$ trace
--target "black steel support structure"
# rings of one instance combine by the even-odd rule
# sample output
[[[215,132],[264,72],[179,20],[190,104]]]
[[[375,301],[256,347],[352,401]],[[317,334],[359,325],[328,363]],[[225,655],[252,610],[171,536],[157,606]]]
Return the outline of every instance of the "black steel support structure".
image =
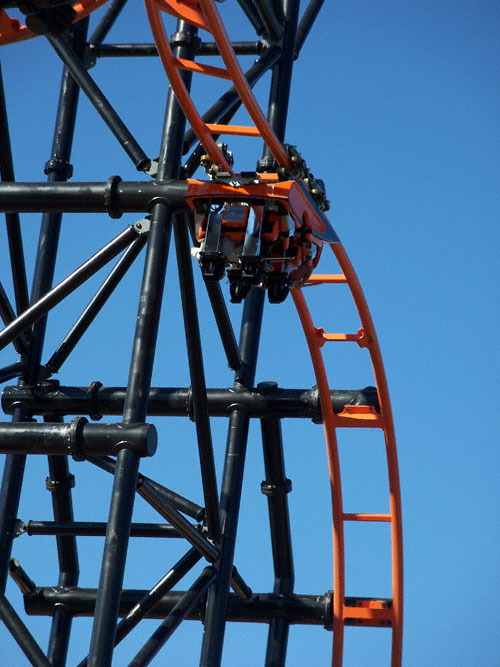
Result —
[[[116,628],[116,623],[124,573],[129,534],[139,466],[139,456],[130,449],[124,448],[118,455],[101,574],[88,662],[91,667],[111,664]],[[164,203],[157,203],[152,211],[151,222],[133,349],[123,415],[123,423],[145,422],[161,308],[172,223],[172,212]],[[178,178],[180,170],[185,119],[172,92],[170,92],[167,103],[161,149],[158,166],[157,182]],[[175,57],[193,58],[195,29],[180,20],[177,32],[185,32],[187,44],[176,46]],[[189,84],[188,75],[185,81]]]
[[[198,171],[203,149],[169,88],[158,159],[147,155],[90,72],[100,58],[157,57],[155,44],[103,43],[127,6],[127,0],[111,0],[87,40],[88,17],[58,35],[47,27],[47,41],[62,61],[64,68],[51,155],[45,166],[47,182],[14,182],[14,166],[2,77],[0,70],[0,212],[5,214],[13,288],[0,283],[0,350],[14,350],[18,358],[0,370],[0,383],[17,377],[17,385],[3,387],[2,409],[13,421],[0,423],[0,454],[6,454],[0,498],[0,618],[32,665],[66,666],[74,616],[93,616],[92,634],[81,648],[79,667],[108,667],[112,662],[115,647],[145,618],[162,620],[128,664],[139,666],[149,664],[184,620],[202,621],[201,666],[218,667],[222,662],[226,622],[267,624],[266,667],[285,666],[289,629],[293,624],[316,625],[332,630],[332,592],[299,595],[294,592],[294,555],[288,494],[293,487],[286,475],[287,444],[282,431],[282,419],[323,421],[317,387],[285,388],[272,381],[260,382],[257,373],[266,292],[258,286],[252,287],[244,303],[239,329],[233,323],[223,284],[207,281],[198,294],[191,250],[194,239],[194,218],[186,201],[187,180]],[[268,121],[279,141],[284,143],[293,66],[324,0],[310,0],[299,21],[299,0],[237,0],[256,37],[233,43],[235,54],[258,57],[245,73],[251,88],[269,74]],[[146,248],[126,386],[104,386],[99,380],[85,386],[61,384],[53,375],[66,369],[88,331],[97,325],[98,317]],[[250,426],[252,419],[260,421],[264,476],[261,487],[270,520],[271,591],[256,594],[234,563]],[[112,174],[108,180],[67,182],[72,176],[71,153],[80,89],[96,109],[111,132],[144,180],[125,180]],[[172,230],[174,237],[189,386],[171,386],[167,368],[163,386],[152,386]],[[189,419],[194,422],[201,488],[198,498],[188,498],[160,482],[166,471],[159,465],[149,477],[138,469],[158,452],[168,468],[168,437],[152,423],[154,417]],[[63,213],[105,214],[119,225],[113,238],[57,284],[53,285]],[[73,462],[113,481],[108,517],[88,522],[75,509]],[[157,541],[167,554],[156,584],[142,591],[124,587],[129,540]],[[16,539],[36,541],[41,535],[55,537],[59,576],[57,582],[32,581],[17,560],[10,559]],[[51,495],[52,517],[18,516],[26,456],[47,455],[48,473],[45,484]],[[45,357],[46,326],[51,312],[114,258],[116,262],[80,314],[68,322]],[[178,62],[219,55],[215,43],[201,41],[196,28],[179,19],[171,47]],[[53,617],[46,654],[5,594],[8,572],[23,595],[26,614]],[[97,588],[79,588],[80,566],[86,555],[76,547],[81,538],[105,538]],[[43,213],[30,297],[20,220],[21,213]],[[332,408],[337,415],[348,406],[364,406],[376,421],[379,410],[376,388],[331,390]],[[229,87],[202,115],[204,123],[227,125],[242,107],[235,87]],[[233,370],[226,385],[207,387],[207,358],[217,346],[224,365]],[[228,425],[222,475],[218,478],[213,418],[227,419]],[[204,297],[215,325],[216,347],[206,337],[197,307]],[[133,521],[135,497],[139,494],[157,520]],[[276,163],[265,146],[256,171],[275,171]],[[120,226],[119,217],[129,212],[140,213],[141,221]],[[167,548],[185,539],[186,547],[169,561]],[[182,76],[189,91],[193,74],[186,69]],[[66,11],[50,1],[48,12]],[[188,452],[190,442],[175,443]]]
[[[48,176],[48,181],[53,184],[66,181],[73,171],[70,162],[79,93],[79,88],[67,69],[63,73],[51,155],[45,166],[45,172]],[[4,591],[12,545],[12,526],[16,517],[24,474],[25,456],[13,453],[6,458],[0,498],[0,590]],[[58,211],[43,215],[31,295],[31,303],[37,303],[50,289],[52,284],[60,231],[62,214]],[[32,383],[36,381],[41,358],[47,318],[42,316],[37,322],[30,333],[29,342],[29,350],[26,356],[25,381]],[[88,23],[85,19],[75,31],[73,42],[76,54],[81,56],[85,43]],[[13,266],[24,266],[24,255],[20,244],[12,261]],[[14,422],[27,420],[30,416],[17,409],[12,417]],[[13,169],[10,174],[13,179]]]

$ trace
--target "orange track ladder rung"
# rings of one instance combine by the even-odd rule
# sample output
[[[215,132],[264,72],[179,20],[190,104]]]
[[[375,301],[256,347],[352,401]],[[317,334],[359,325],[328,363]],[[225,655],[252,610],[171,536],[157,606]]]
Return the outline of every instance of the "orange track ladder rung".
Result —
[[[234,125],[214,124],[208,124],[207,122],[206,126],[209,131],[213,134],[237,135],[244,136],[261,137],[259,130],[255,127],[251,126],[238,126]]]
[[[230,76],[226,69],[211,66],[191,60],[176,58],[172,60],[178,69],[188,70],[193,72],[230,80]]]
[[[392,600],[358,599],[344,605],[343,609],[344,621],[344,625],[353,625],[379,627],[382,626],[391,626],[393,622]]]
[[[312,286],[322,284],[340,284],[347,283],[346,275],[342,274],[313,274],[307,279],[306,286]]]
[[[343,516],[344,521],[353,521],[376,522],[391,522],[392,518],[390,514],[384,514],[362,513],[344,513]]]
[[[354,334],[340,333],[326,333],[323,328],[319,327],[315,328],[319,346],[322,347],[327,342],[357,342],[360,347],[367,347],[369,342],[366,337],[364,329],[360,328],[358,332]]]
[[[336,427],[346,427],[350,428],[354,427],[369,428],[384,428],[384,421],[382,415],[379,414],[373,406],[365,406],[345,405],[343,411],[336,415]]]

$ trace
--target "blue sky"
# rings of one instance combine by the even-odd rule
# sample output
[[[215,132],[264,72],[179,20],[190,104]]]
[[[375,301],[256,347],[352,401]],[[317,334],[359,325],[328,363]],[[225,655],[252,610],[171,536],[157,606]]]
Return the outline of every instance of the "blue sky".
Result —
[[[326,3],[295,67],[286,141],[297,145],[315,175],[324,179],[331,204],[329,216],[361,279],[382,347],[395,417],[403,497],[406,582],[404,667],[499,665],[497,564],[499,555],[497,402],[498,354],[499,154],[499,3],[485,1],[338,2]],[[321,427],[297,420],[284,425],[287,473],[295,486],[290,496],[298,592],[321,594],[332,587],[327,473]],[[1,50],[17,180],[43,180],[43,165],[49,156],[61,68],[43,37]],[[143,255],[59,375],[62,384],[85,386],[96,379],[113,386],[126,383]],[[158,153],[167,82],[156,59],[102,60],[91,72],[150,156]],[[258,428],[253,428],[249,446],[236,565],[257,592],[272,587],[265,500],[260,491],[263,470]],[[278,307],[267,306],[257,380],[277,380],[282,387],[311,387],[315,382],[298,322],[290,300]],[[348,432],[340,440],[345,498],[358,511],[387,511],[383,468],[377,436]],[[137,173],[87,101],[82,98],[73,153],[74,180],[105,180],[114,173],[135,181]],[[198,500],[200,493],[192,423],[157,419],[161,444],[157,456],[143,465],[144,472]],[[153,385],[184,386],[188,383],[175,263],[171,255]],[[388,596],[387,535],[377,527],[348,539],[348,595]],[[113,221],[106,217],[73,215],[65,219],[56,274],[57,282],[138,216]],[[126,586],[151,586],[184,549],[184,545],[131,541]],[[75,510],[77,520],[106,520],[111,482],[103,473],[72,462],[76,477]],[[23,536],[16,541],[14,553],[38,585],[50,585],[57,580],[57,561],[52,539]],[[388,630],[347,630],[345,666],[380,666],[388,663]],[[265,628],[234,626],[228,628],[223,665],[253,665],[263,663]],[[325,630],[292,628],[287,665],[328,665],[331,636]],[[51,518],[44,459],[29,461],[19,515],[25,520]],[[361,387],[373,382],[363,353],[342,347],[328,358],[332,387]],[[208,386],[229,385],[233,379],[225,364],[197,275]],[[322,290],[309,297],[317,326],[354,327],[352,308],[344,294]],[[51,314],[45,358],[50,355],[103,277],[103,273]],[[181,667],[197,664],[202,626],[189,622],[168,645],[163,659]],[[142,7],[131,2],[108,41],[150,41]],[[80,539],[81,586],[96,585],[103,542],[97,538]],[[74,623],[74,643],[67,664],[77,664],[89,644],[90,620],[81,618]],[[124,642],[115,664],[126,664],[156,625],[150,621]],[[40,217],[28,215],[22,217],[28,267],[32,271]],[[260,149],[233,142],[239,168],[253,169]],[[0,627],[0,641],[5,664],[26,664],[4,629]],[[223,4],[234,39],[251,38],[230,2]],[[215,451],[220,475],[225,441],[225,422],[213,419]],[[48,620],[32,618],[30,626],[44,648],[48,637]],[[138,498],[136,521],[158,520]],[[12,348],[0,352],[1,366],[15,361]],[[10,290],[6,259],[0,263],[1,282]],[[208,91],[202,87],[197,94],[208,107]],[[241,306],[230,307],[236,327]],[[17,605],[18,592],[9,585],[9,596]],[[267,81],[261,82],[257,94],[265,96]]]

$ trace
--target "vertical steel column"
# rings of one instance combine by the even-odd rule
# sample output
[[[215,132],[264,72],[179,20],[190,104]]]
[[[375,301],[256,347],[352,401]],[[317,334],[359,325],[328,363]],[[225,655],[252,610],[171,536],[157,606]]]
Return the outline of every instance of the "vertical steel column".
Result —
[[[182,213],[175,216],[174,231],[183,314],[191,382],[193,413],[196,427],[208,535],[209,539],[218,540],[220,536],[219,509],[213,447],[206,395],[206,386],[199,323],[187,225],[186,215]]]
[[[70,474],[67,456],[48,456],[49,476],[46,481],[47,490],[51,492],[54,516],[54,521],[73,522],[74,519],[71,490],[74,485],[74,477]],[[72,616],[65,611],[58,611],[53,615],[48,651],[49,662],[55,667],[62,667],[66,664],[66,660],[72,622]],[[65,535],[60,535],[56,537],[60,572],[58,586],[63,587],[77,586],[79,575],[79,565],[76,540],[75,536]]]
[[[27,308],[29,303],[25,261],[19,217],[19,213],[6,213],[5,216],[10,255],[11,267],[17,314],[21,313]],[[8,120],[1,67],[0,65],[0,175],[2,181],[11,182],[15,180],[10,140]]]
[[[79,88],[65,67],[63,72],[51,156],[45,167],[49,182],[58,182],[65,181],[71,176],[71,167],[69,163],[73,139],[79,93]],[[13,523],[17,515],[25,464],[25,455],[8,455],[5,462],[0,501],[0,592],[5,589],[13,537],[11,532]],[[51,289],[58,245],[62,214],[58,213],[43,214],[31,299],[34,304]],[[47,318],[45,317],[34,325],[31,336],[28,360],[27,380],[30,384],[36,381],[41,358]],[[84,19],[75,26],[74,43],[75,52],[79,55],[83,52],[88,24],[88,19]],[[21,421],[28,417],[17,410],[12,421]]]
[[[266,478],[262,485],[262,490],[268,498],[268,506],[270,523],[274,570],[275,575],[274,592],[278,594],[289,594],[293,592],[294,582],[294,570],[287,494],[291,489],[291,481],[286,478],[283,451],[281,425],[280,420],[267,418],[261,420],[261,427]],[[285,618],[274,618],[269,625],[269,630],[265,663],[266,667],[284,667],[286,658],[289,624]]]
[[[111,664],[120,596],[122,587],[139,464],[138,455],[124,448],[118,454],[98,593],[88,663],[90,667],[101,667]],[[172,224],[170,207],[158,202],[153,209],[131,362],[123,415],[124,423],[145,422],[162,301]],[[178,179],[180,171],[185,119],[171,90],[169,90],[158,169],[157,180]],[[195,29],[183,21],[178,21],[178,35],[182,35],[175,48],[175,57],[190,58],[193,54],[193,43],[196,35]],[[190,76],[186,74],[186,85],[190,83]]]
[[[273,70],[268,115],[270,123],[280,140],[284,142],[294,58],[300,0],[283,0],[284,26],[282,56]],[[273,537],[273,552],[275,568],[275,592],[284,593],[293,593],[293,563],[286,500],[283,508],[276,505],[273,511],[270,502],[270,514],[274,511],[280,517],[280,536],[288,556],[280,563],[276,552],[275,537]],[[288,623],[281,619],[275,619],[270,623],[266,655],[266,667],[280,667],[285,664],[288,635]],[[262,420],[263,444],[274,441],[274,448],[278,447],[282,456],[281,431],[279,424]],[[277,479],[284,476],[284,469],[281,471],[278,459],[273,459],[278,466],[271,466],[270,452],[265,456],[266,466],[266,475],[275,475]],[[268,150],[264,155],[263,164],[264,168],[273,158]]]
[[[205,628],[200,665],[204,667],[215,667],[221,664],[225,624],[225,614],[234,554],[249,425],[249,417],[243,412],[235,408],[230,417],[221,494],[221,524],[223,528],[220,560],[218,566],[218,578],[209,591],[205,621]],[[299,7],[299,0],[283,0],[284,30],[282,55],[273,70],[268,112],[268,119],[278,138],[284,141],[292,72]],[[245,301],[240,336],[240,349],[242,365],[236,376],[236,383],[248,387],[254,384],[265,295],[262,289],[253,288]],[[265,146],[263,158],[260,162],[260,168],[270,167],[274,162],[270,151]]]
[[[268,110],[268,121],[279,139],[283,142],[285,138],[286,125],[295,50],[295,43],[299,11],[300,0],[283,0],[284,22],[284,28],[281,57],[273,69]],[[260,164],[263,168],[273,168],[274,161],[270,151],[266,148],[263,158]]]
[[[220,514],[223,530],[220,549],[220,559],[218,565],[218,578],[209,591],[205,620],[205,624],[200,665],[207,667],[213,667],[220,665],[225,631],[225,614],[232,572],[235,544],[238,522],[249,425],[249,417],[241,409],[234,409],[230,416],[221,493]],[[265,294],[261,289],[253,288],[245,301],[240,336],[240,352],[242,363],[241,371],[237,374],[237,384],[251,387],[254,382],[258,352]]]

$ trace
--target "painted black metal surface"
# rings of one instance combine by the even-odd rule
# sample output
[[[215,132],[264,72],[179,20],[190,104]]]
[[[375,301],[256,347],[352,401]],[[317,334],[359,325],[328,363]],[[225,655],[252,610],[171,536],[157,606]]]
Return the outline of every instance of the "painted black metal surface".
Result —
[[[0,424],[0,453],[7,453],[0,496],[0,617],[33,665],[65,665],[74,616],[94,616],[93,628],[84,665],[104,667],[111,664],[114,648],[143,618],[161,618],[163,622],[129,664],[147,665],[185,619],[204,621],[201,666],[221,665],[226,622],[266,623],[269,627],[266,666],[284,665],[290,624],[332,626],[332,595],[298,595],[294,593],[294,559],[287,494],[293,486],[286,476],[286,449],[281,426],[283,418],[322,420],[317,389],[280,388],[273,380],[254,386],[259,352],[265,292],[253,286],[244,304],[238,342],[219,283],[209,282],[204,286],[234,383],[231,387],[207,388],[190,247],[193,224],[185,198],[188,177],[194,173],[203,154],[174,97],[168,95],[159,158],[151,160],[92,77],[89,68],[100,57],[156,57],[156,47],[151,44],[102,44],[127,1],[113,0],[88,41],[86,18],[67,36],[50,34],[46,37],[65,65],[51,153],[45,167],[47,182],[15,183],[7,115],[0,75],[0,208],[6,217],[14,290],[13,304],[0,285],[1,346],[13,345],[21,359],[0,370],[0,382],[18,377],[18,384],[3,389],[2,406],[13,422]],[[90,387],[62,386],[51,378],[79,346],[83,336],[146,245],[144,266],[127,387],[106,387],[96,380]],[[293,65],[322,3],[312,0],[299,22],[299,0],[238,0],[261,40],[233,43],[235,53],[259,56],[246,75],[251,87],[271,70],[268,119],[279,140],[284,142]],[[234,559],[250,420],[260,419],[265,476],[260,490],[267,497],[274,576],[273,591],[255,594],[235,566]],[[66,182],[72,176],[71,153],[80,90],[85,94],[145,180],[125,181],[114,175],[104,182]],[[139,472],[140,458],[156,454],[157,434],[150,417],[184,417],[195,422],[203,506]],[[191,387],[151,387],[172,228],[174,236]],[[53,286],[62,217],[63,213],[104,214],[116,221],[126,212],[148,213],[148,219],[116,231],[116,237],[57,285]],[[129,539],[144,540],[186,539],[186,554],[166,566],[164,576],[149,590],[123,590]],[[74,521],[73,477],[68,467],[68,456],[114,476],[108,516],[101,521]],[[47,314],[123,250],[121,257],[59,345],[43,364]],[[53,536],[57,546],[59,581],[34,583],[11,556],[13,541],[24,536],[35,541],[40,534]],[[49,473],[45,486],[51,494],[53,517],[17,517],[27,455],[47,455]],[[46,655],[3,593],[9,570],[24,597],[27,614],[52,616],[52,626]],[[76,537],[105,537],[99,584],[93,589],[79,588],[79,556]],[[44,213],[30,297],[18,214],[28,212]],[[176,58],[194,59],[196,55],[218,55],[214,43],[200,43],[196,29],[180,20],[173,47]],[[228,124],[242,104],[232,87],[204,114],[204,122]],[[228,423],[224,468],[218,491],[210,417],[225,417]],[[330,392],[336,414],[351,404],[378,407],[375,388]],[[132,522],[136,493],[163,518],[161,524]],[[172,590],[203,558],[208,564],[186,590]],[[259,163],[260,171],[273,170],[273,158],[266,148]],[[122,416],[119,423],[102,423],[103,416]],[[191,73],[182,75],[189,89]]]

